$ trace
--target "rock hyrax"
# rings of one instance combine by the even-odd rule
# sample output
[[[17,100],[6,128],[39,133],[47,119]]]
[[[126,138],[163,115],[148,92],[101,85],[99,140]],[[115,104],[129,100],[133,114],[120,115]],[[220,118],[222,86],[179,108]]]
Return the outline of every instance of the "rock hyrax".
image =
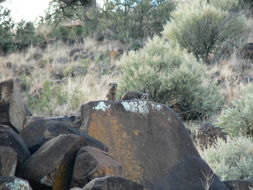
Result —
[[[115,100],[116,99],[117,87],[117,83],[109,83],[109,89],[106,96],[107,100]]]
[[[148,100],[149,98],[149,94],[147,93],[142,93],[135,91],[128,91],[126,92],[122,95],[121,100],[126,100],[139,99],[143,99]]]

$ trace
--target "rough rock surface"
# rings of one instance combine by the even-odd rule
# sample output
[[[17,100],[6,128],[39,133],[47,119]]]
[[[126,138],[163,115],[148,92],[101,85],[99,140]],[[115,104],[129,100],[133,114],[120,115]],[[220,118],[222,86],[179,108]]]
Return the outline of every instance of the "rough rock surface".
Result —
[[[94,179],[84,187],[83,186],[82,190],[144,190],[143,186],[137,183],[126,179],[121,177],[113,176],[105,176],[107,177],[97,178]]]
[[[250,188],[253,188],[253,181],[243,180],[232,180],[228,181],[224,181],[224,183],[229,189],[230,190],[250,190]]]
[[[75,158],[78,151],[81,147],[86,145],[85,140],[81,137],[76,135],[70,134],[65,134],[54,138],[48,141],[40,148],[28,159],[24,162],[18,172],[18,176],[19,176],[30,181],[33,188],[37,190],[43,190],[47,188],[45,187],[49,187],[55,190],[68,190],[70,182],[74,164]]]
[[[82,136],[84,137],[88,145],[93,146],[94,146],[103,150],[107,150],[108,148],[102,143],[84,133],[80,133],[80,131],[74,127],[74,120],[75,120],[74,116],[66,116],[64,117],[54,117],[50,118],[36,117],[32,117],[28,119],[23,130],[20,133],[20,135],[24,140],[27,146],[32,153],[39,149],[46,141],[55,137],[56,137],[61,134],[73,134],[77,135]]]
[[[23,140],[17,133],[8,126],[4,125],[0,125],[0,146],[7,146],[13,148],[16,153],[17,153],[18,157],[18,162],[19,164],[23,162],[24,160],[30,156],[30,153]]]
[[[72,178],[71,187],[82,187],[88,183],[91,180],[97,177],[102,177],[108,175],[122,176],[122,169],[119,163],[114,160],[109,154],[96,148],[87,146],[88,147],[82,147],[79,151],[76,158]]]
[[[17,162],[17,154],[12,148],[3,146],[0,146],[0,176],[14,176],[16,170]]]
[[[29,184],[28,181],[15,177],[6,177],[0,176],[0,189],[3,190],[32,190],[32,189]]]
[[[178,173],[185,171],[191,162],[190,157],[201,159],[187,131],[182,122],[172,110],[165,106],[154,102],[139,100],[133,100],[131,101],[102,101],[90,102],[81,106],[81,117],[82,121],[80,127],[81,130],[85,130],[90,135],[108,145],[110,154],[122,165],[123,172],[123,176],[144,185],[145,188],[150,189],[157,186],[162,187],[158,190],[180,190],[179,186],[189,190],[204,190],[198,178],[193,178],[191,173],[185,173],[182,182],[173,186],[168,186],[166,179],[170,179],[177,178],[180,182]],[[216,176],[213,182],[220,190],[227,189],[219,180]],[[207,164],[203,169],[201,164],[195,172],[195,176],[202,176],[201,170],[207,168],[211,171]],[[191,184],[198,184],[191,188],[186,188]],[[183,163],[185,167],[180,167]],[[209,189],[214,190],[214,188]]]
[[[16,130],[18,131],[22,130],[23,127],[25,122],[26,116],[30,114],[28,114],[20,94],[20,88],[18,84],[15,80],[11,79],[8,80],[0,82],[0,124],[5,124],[10,126]]]

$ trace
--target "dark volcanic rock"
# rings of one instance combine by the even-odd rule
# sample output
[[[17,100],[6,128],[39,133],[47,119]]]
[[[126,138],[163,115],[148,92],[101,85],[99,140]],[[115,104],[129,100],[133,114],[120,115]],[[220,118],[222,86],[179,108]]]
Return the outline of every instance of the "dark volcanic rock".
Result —
[[[3,146],[0,146],[0,176],[14,176],[16,170],[17,160],[17,154],[12,148]]]
[[[72,177],[72,181],[71,186],[74,187],[82,187],[88,183],[88,182],[97,177],[102,177],[108,175],[122,176],[122,170],[120,164],[113,159],[109,154],[96,148],[86,146],[88,147],[82,147],[79,151],[76,158]]]
[[[26,109],[21,96],[20,93],[20,87],[18,83],[14,80],[10,79],[5,81],[0,82],[0,124],[3,124],[11,126],[15,131],[19,131],[23,128],[27,114]]]
[[[250,190],[250,188],[253,188],[253,181],[243,180],[232,180],[228,181],[224,181],[224,183],[229,189],[230,190]]]
[[[55,190],[68,190],[70,182],[74,164],[75,158],[79,149],[86,144],[85,140],[81,137],[76,135],[70,134],[61,135],[52,139],[48,141],[37,151],[28,159],[24,162],[18,172],[18,176],[19,176],[30,181],[33,188],[37,190],[43,189],[43,190],[49,187]]]
[[[0,176],[0,189],[3,190],[32,190],[32,189],[29,184],[28,181],[15,177],[6,177]]]
[[[6,146],[10,147],[14,149],[18,156],[18,164],[22,163],[24,160],[30,156],[30,153],[23,140],[18,134],[9,127],[5,125],[0,125],[0,146]]]
[[[105,176],[107,177],[97,178],[94,179],[84,187],[83,186],[82,190],[144,190],[143,186],[137,183],[126,179],[121,177],[113,176]]]
[[[81,107],[81,122],[80,129],[86,130],[88,134],[108,145],[110,153],[122,166],[124,176],[143,185],[147,189],[159,186],[161,190],[178,190],[182,187],[188,190],[203,190],[202,186],[197,178],[193,178],[190,171],[195,169],[189,169],[193,161],[188,158],[192,157],[201,160],[199,155],[187,131],[182,122],[173,111],[164,105],[148,101],[140,100],[133,100],[131,101],[105,101],[89,102]],[[197,169],[195,175],[200,176],[202,175],[201,171],[207,168],[211,171],[211,169],[200,161]],[[173,186],[164,184],[164,179],[172,179],[173,177],[177,179],[178,185],[174,184]],[[215,176],[215,185],[221,190],[227,189]],[[183,181],[178,173],[186,171]],[[193,186],[190,184],[198,184]],[[191,166],[196,168],[196,165]],[[214,188],[209,189],[214,190]]]
[[[153,183],[154,185],[149,189],[161,190],[159,189],[178,190],[186,190],[184,189],[191,190],[189,189],[196,190],[228,190],[228,189],[218,178],[207,164],[205,161],[198,157],[192,156],[188,156],[190,157],[187,157],[181,162],[176,166],[168,170],[168,174],[162,178],[156,180],[160,183]]]
[[[73,134],[77,135],[82,136],[84,137],[88,145],[97,147],[106,150],[106,146],[102,143],[89,136],[86,134],[80,133],[80,131],[74,127],[75,116],[67,116],[63,117],[54,117],[50,118],[34,117],[28,118],[25,127],[20,133],[21,136],[24,140],[29,149],[32,153],[36,151],[40,147],[48,140],[58,136],[58,135],[63,134]]]

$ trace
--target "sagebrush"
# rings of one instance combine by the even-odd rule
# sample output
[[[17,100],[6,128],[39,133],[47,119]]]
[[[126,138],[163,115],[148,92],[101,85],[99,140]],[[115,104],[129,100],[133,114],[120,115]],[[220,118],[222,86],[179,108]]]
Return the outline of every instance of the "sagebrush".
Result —
[[[228,138],[226,142],[222,140],[218,140],[216,147],[211,147],[205,150],[199,150],[202,157],[210,166],[214,171],[220,178],[222,180],[246,179],[252,179],[253,175],[253,141],[245,137],[238,137],[236,138]]]
[[[205,65],[198,63],[196,59],[185,51],[180,49],[178,46],[173,46],[161,38],[156,36],[151,40],[149,40],[143,49],[138,52],[130,52],[129,55],[124,57],[121,61],[123,65],[123,81],[120,87],[120,94],[127,90],[135,90],[149,93],[152,100],[172,106],[178,106],[180,110],[175,110],[180,113],[182,117],[186,119],[201,118],[207,117],[220,109],[223,103],[223,100],[214,84],[210,81],[205,73]]]
[[[223,128],[228,132],[234,136],[243,135],[252,137],[253,135],[253,100],[253,85],[249,85],[247,88],[242,91],[242,93],[241,97],[237,100],[233,101],[231,106],[227,108],[225,108],[223,112],[218,118],[217,125]]]

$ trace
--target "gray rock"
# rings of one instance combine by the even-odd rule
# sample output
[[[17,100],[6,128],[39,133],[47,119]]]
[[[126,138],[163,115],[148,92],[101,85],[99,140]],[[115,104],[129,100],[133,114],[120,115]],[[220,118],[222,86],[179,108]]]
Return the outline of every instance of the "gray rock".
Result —
[[[28,159],[23,163],[17,173],[19,177],[26,179],[30,181],[33,188],[37,190],[48,188],[51,188],[57,190],[68,190],[74,165],[75,158],[79,149],[86,144],[85,140],[81,137],[76,135],[70,134],[65,134],[54,138],[48,141],[41,147]]]
[[[142,186],[139,184],[130,180],[121,177],[115,176],[105,176],[107,177],[97,178],[94,179],[84,187],[83,186],[82,190],[144,190],[143,186]]]
[[[222,182],[230,189],[228,190],[250,190],[250,187],[252,190],[253,186],[253,181],[245,180],[228,180],[230,181],[226,181]]]
[[[82,187],[88,183],[91,180],[97,177],[102,177],[108,175],[122,176],[122,169],[119,163],[114,160],[109,154],[96,148],[87,146],[88,147],[82,147],[79,151],[76,158],[72,177],[71,187]]]
[[[28,181],[15,177],[6,177],[0,176],[0,189],[3,190],[32,190],[32,188],[30,186]]]
[[[132,100],[130,101],[100,101],[92,102],[82,105],[80,117],[81,118],[80,129],[86,131],[91,136],[106,144],[109,148],[109,152],[122,166],[124,176],[143,185],[147,189],[154,189],[151,187],[159,187],[159,190],[203,190],[203,186],[199,182],[199,178],[204,170],[212,171],[209,166],[202,161],[183,123],[171,109],[164,105],[149,101],[141,100]],[[227,190],[214,173],[214,185],[208,190]],[[179,183],[173,183],[173,179]],[[197,159],[189,159],[193,157]]]
[[[0,125],[0,146],[4,146],[11,147],[17,154],[18,160],[18,164],[20,164],[26,159],[30,156],[30,152],[26,146],[22,138],[14,131],[9,127],[5,125]]]
[[[12,148],[3,146],[0,146],[0,176],[14,176],[16,170],[17,162],[17,154]]]

